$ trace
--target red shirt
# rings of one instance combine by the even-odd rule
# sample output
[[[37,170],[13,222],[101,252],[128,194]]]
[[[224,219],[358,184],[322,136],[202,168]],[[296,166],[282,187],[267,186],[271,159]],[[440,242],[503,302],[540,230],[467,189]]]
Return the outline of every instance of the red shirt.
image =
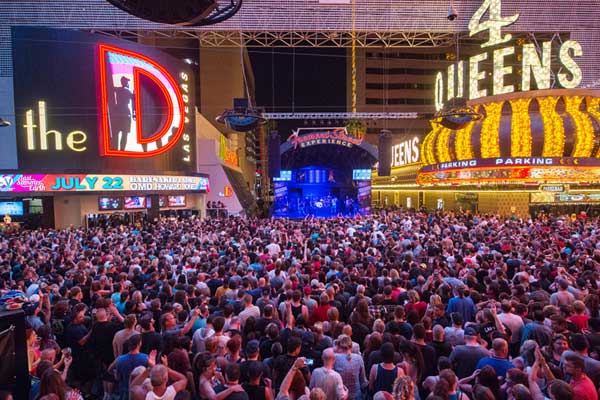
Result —
[[[427,309],[427,305],[424,301],[420,301],[416,303],[408,303],[405,305],[405,309],[407,314],[412,310],[414,310],[418,312],[420,318],[422,319],[425,315]]]
[[[319,322],[323,322],[328,320],[327,315],[328,310],[332,307],[329,303],[325,305],[320,305],[316,306],[313,310],[311,319],[311,323]]]
[[[570,383],[571,383],[574,395],[573,398],[579,400],[598,400],[598,395],[595,387],[592,381],[584,374],[580,379],[576,380],[572,379]]]
[[[583,330],[588,328],[588,321],[591,317],[584,315],[574,315],[570,317],[569,316],[568,320],[575,324],[579,330],[579,331],[583,331]]]

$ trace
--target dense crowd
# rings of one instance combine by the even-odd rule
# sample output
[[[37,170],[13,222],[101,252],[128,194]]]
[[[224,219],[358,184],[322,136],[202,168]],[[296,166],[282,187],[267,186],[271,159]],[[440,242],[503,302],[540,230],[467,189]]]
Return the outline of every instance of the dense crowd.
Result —
[[[583,214],[571,217],[542,216],[526,220],[479,215],[396,211],[365,217],[291,221],[229,218],[164,221],[147,225],[5,233],[0,239],[0,302],[10,309],[21,305],[25,312],[32,399],[76,400],[80,398],[150,400],[167,399],[294,400],[431,399],[460,400],[598,399],[597,385],[600,380],[600,222]]]

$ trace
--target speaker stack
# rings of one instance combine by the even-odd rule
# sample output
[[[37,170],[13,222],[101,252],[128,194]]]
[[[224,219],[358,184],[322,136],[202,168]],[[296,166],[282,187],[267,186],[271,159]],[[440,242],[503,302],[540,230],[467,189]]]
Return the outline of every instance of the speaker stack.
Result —
[[[391,172],[391,146],[392,134],[390,130],[382,129],[379,136],[378,153],[378,176],[390,176]]]
[[[14,400],[24,399],[28,399],[30,384],[28,365],[24,311],[20,310],[13,311],[0,311],[0,390],[12,392]]]
[[[268,157],[269,155],[268,163],[268,168],[270,178],[280,177],[281,164],[280,143],[280,137],[277,131],[271,131],[269,136]]]

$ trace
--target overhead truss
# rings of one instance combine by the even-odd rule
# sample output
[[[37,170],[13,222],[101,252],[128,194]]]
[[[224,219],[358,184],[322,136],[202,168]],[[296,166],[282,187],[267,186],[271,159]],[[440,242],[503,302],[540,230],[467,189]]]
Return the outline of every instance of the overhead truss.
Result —
[[[175,30],[125,30],[115,31],[95,30],[95,32],[120,37],[152,37],[176,39],[194,39],[199,41],[201,47],[299,47],[344,48],[351,47],[354,34],[357,47],[400,48],[427,47],[441,47],[452,46],[454,39],[454,34],[449,32],[415,32],[393,31],[361,31],[357,32],[337,31],[328,32],[322,31],[221,31],[187,30],[179,29]]]
[[[384,112],[380,113],[362,112],[350,113],[352,112],[341,112],[337,113],[333,112],[329,113],[318,113],[262,113],[262,116],[267,119],[280,120],[300,120],[304,119],[321,120],[339,119],[344,120],[352,119],[375,120],[413,119],[419,118],[419,114],[415,112]]]

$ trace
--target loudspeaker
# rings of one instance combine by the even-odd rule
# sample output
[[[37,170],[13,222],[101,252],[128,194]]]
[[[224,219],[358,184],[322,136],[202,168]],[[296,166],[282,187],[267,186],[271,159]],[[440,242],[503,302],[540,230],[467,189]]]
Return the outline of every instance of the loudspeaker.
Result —
[[[391,142],[392,136],[391,131],[383,129],[380,133],[379,137],[378,152],[378,159],[379,163],[378,170],[378,176],[390,176],[391,170]]]
[[[174,25],[193,25],[201,21],[213,11],[217,6],[216,0],[107,0],[112,4],[130,14],[143,19],[155,22]]]
[[[27,399],[29,395],[30,385],[27,354],[27,350],[24,312],[20,310],[10,311],[0,312],[0,390],[8,391],[12,393],[14,399]]]
[[[280,137],[277,131],[271,131],[269,136],[268,157],[269,155],[268,163],[268,167],[269,175],[271,178],[280,177],[281,164],[280,143]]]

